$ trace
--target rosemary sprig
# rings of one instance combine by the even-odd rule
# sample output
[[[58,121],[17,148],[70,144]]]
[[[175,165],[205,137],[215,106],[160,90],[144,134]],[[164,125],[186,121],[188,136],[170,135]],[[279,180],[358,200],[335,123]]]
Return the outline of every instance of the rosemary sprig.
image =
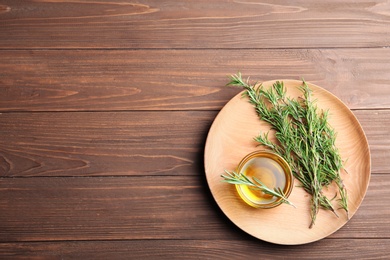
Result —
[[[292,206],[295,208],[295,205],[287,199],[282,189],[279,187],[272,189],[268,187],[256,177],[253,177],[253,181],[250,179],[245,175],[241,173],[231,172],[225,170],[226,175],[222,174],[221,177],[223,177],[225,182],[232,184],[245,185],[249,186],[251,189],[255,190],[259,190],[266,194],[276,197],[281,199],[282,202]]]
[[[328,209],[338,216],[332,204],[332,200],[338,196],[330,199],[323,194],[322,189],[335,181],[339,192],[339,206],[346,211],[348,218],[347,192],[340,176],[343,165],[339,152],[335,145],[336,133],[328,123],[328,111],[318,111],[314,101],[311,100],[311,91],[304,80],[300,89],[304,96],[297,99],[291,99],[286,96],[286,91],[282,82],[276,82],[271,88],[266,89],[260,84],[250,85],[249,79],[243,80],[239,72],[237,75],[232,75],[228,84],[230,85],[242,87],[246,90],[243,95],[249,98],[249,102],[254,106],[260,119],[270,124],[271,129],[275,130],[275,134],[276,142],[272,142],[268,137],[268,133],[263,133],[254,138],[260,145],[272,150],[284,158],[289,164],[292,169],[294,177],[300,181],[303,189],[312,196],[311,201],[311,220],[310,228],[314,225],[319,208]]]

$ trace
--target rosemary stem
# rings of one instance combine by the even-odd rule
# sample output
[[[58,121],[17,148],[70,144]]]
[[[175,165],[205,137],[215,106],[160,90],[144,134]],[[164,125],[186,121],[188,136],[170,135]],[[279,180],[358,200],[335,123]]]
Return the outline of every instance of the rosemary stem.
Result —
[[[343,168],[343,162],[335,145],[336,133],[328,123],[328,111],[318,111],[317,107],[312,99],[312,91],[304,80],[299,88],[302,92],[303,96],[296,99],[286,97],[286,90],[282,82],[277,82],[271,87],[266,89],[260,84],[256,83],[252,85],[239,74],[231,76],[228,85],[243,87],[244,89],[243,96],[248,98],[250,103],[253,105],[260,119],[268,123],[271,129],[275,130],[275,134],[276,142],[271,142],[268,137],[268,133],[262,133],[254,139],[262,146],[273,151],[283,157],[289,164],[293,172],[294,177],[300,181],[303,189],[312,196],[311,203],[311,228],[315,223],[316,217],[320,208],[332,211],[337,216],[335,209],[331,201],[322,192],[323,187],[327,186],[334,182],[338,188],[338,203],[340,208],[344,209],[348,218],[348,203],[347,192],[340,175]]]

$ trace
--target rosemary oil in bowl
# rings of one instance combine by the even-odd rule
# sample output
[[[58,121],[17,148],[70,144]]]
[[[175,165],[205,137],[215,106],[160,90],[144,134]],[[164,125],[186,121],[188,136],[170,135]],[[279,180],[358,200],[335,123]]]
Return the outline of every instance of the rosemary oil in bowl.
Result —
[[[285,198],[288,198],[292,190],[293,184],[293,178],[291,170],[287,162],[283,158],[276,154],[268,151],[256,151],[249,154],[242,159],[237,168],[237,172],[246,176],[247,178],[259,181],[268,188],[272,190],[278,190],[282,191]],[[261,190],[252,187],[247,185],[240,184],[236,184],[236,188],[240,197],[248,204],[253,207],[260,208],[272,208],[277,206],[284,202],[282,198],[274,196]]]

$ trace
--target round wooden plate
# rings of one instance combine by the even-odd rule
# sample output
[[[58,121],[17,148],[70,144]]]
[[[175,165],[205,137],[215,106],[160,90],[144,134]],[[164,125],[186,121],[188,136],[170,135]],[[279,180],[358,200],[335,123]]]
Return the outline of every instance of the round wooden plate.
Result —
[[[315,225],[310,229],[310,197],[299,185],[296,180],[292,193],[289,198],[297,208],[284,204],[272,209],[257,209],[249,206],[240,199],[233,185],[223,182],[220,176],[225,169],[231,171],[235,169],[242,158],[247,154],[260,148],[253,139],[258,133],[269,131],[269,126],[258,118],[254,108],[249,102],[247,98],[242,98],[240,93],[227,103],[217,116],[210,129],[205,146],[205,169],[207,181],[212,194],[220,208],[232,222],[244,231],[255,237],[272,243],[289,245],[309,243],[323,238],[331,234],[343,226],[348,220],[344,210],[337,210],[339,217],[328,211],[322,210],[318,213]],[[361,126],[351,111],[336,97],[327,91],[315,85],[307,83],[313,92],[313,96],[319,109],[329,110],[329,122],[337,133],[336,144],[345,163],[345,167],[348,173],[342,173],[342,177],[348,193],[349,213],[349,219],[353,216],[362,202],[368,187],[370,177],[371,163],[368,143]],[[294,80],[279,80],[284,82],[287,92],[287,96],[294,97],[303,96],[297,88],[303,82]],[[337,189],[331,186],[324,191],[332,199]],[[275,81],[263,82],[264,87],[270,87]]]

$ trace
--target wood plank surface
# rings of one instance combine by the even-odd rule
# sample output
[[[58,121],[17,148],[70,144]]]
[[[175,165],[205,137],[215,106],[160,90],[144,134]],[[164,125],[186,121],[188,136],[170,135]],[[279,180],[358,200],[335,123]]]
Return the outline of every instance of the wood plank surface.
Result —
[[[120,175],[175,175],[204,174],[202,149],[209,128],[217,112],[211,111],[189,111],[183,112],[177,111],[169,112],[109,112],[94,113],[90,112],[70,113],[6,113],[0,114],[0,127],[2,135],[0,142],[0,176],[82,176],[103,175],[107,176]]]
[[[58,1],[48,0],[24,1],[2,0],[0,4],[0,48],[6,49],[25,48],[192,48],[295,48],[322,47],[368,47],[389,46],[390,37],[389,2],[384,0],[346,2],[341,0],[321,2],[315,1],[292,1],[284,0],[260,2],[251,0],[222,1],[214,0],[171,2],[154,0],[130,1],[108,1],[104,0],[80,1]]]
[[[156,176],[72,178],[67,177],[17,178],[0,178],[0,189],[1,195],[0,206],[2,210],[0,216],[0,242],[28,241],[101,240],[168,239],[188,239],[229,240],[236,241],[249,236],[232,224],[217,207],[209,192],[203,175],[196,176]],[[350,221],[329,238],[377,238],[390,239],[390,209],[383,206],[383,201],[390,200],[390,192],[387,188],[390,184],[390,174],[374,174],[367,194],[360,208]]]
[[[226,259],[230,258],[387,259],[390,245],[390,190],[390,165],[388,161],[390,154],[390,3],[386,0],[277,1],[233,0],[166,1],[150,0],[129,1],[85,0],[0,0],[0,259]],[[208,131],[217,113],[241,89],[225,87],[227,76],[239,71],[253,80],[296,79],[303,78],[328,90],[338,97],[351,109],[365,130],[370,147],[372,162],[372,174],[367,194],[356,214],[343,228],[321,241],[300,246],[277,246],[254,238],[239,229],[223,214],[209,191],[203,165],[204,147]]]
[[[294,49],[284,50],[139,50],[119,51],[115,50],[55,51],[0,51],[0,111],[87,111],[152,110],[218,110],[240,90],[236,88],[227,88],[228,76],[239,71],[255,80],[294,79],[303,78],[328,90],[337,96],[351,109],[378,108],[390,108],[390,49],[385,47],[372,49],[340,49],[298,50]]]
[[[168,111],[162,112],[145,111],[141,112],[107,112],[93,113],[89,112],[67,113],[0,113],[0,127],[1,131],[0,148],[0,176],[6,177],[59,176],[98,176],[161,175],[195,175],[204,174],[203,161],[203,151],[209,128],[218,112],[212,111]],[[390,110],[378,110],[374,112],[367,110],[356,110],[355,114],[366,132],[370,147],[373,173],[390,173],[390,166],[387,159],[390,155],[390,144],[387,138],[390,134]]]
[[[246,258],[257,259],[260,257],[268,259],[286,259],[288,255],[292,258],[307,259],[386,259],[387,257],[386,249],[390,247],[390,239],[327,239],[314,243],[297,247],[284,247],[270,244],[254,239],[244,239],[233,242],[224,240],[143,240],[121,241],[68,242],[28,243],[0,243],[0,254],[9,258],[26,258],[75,259],[144,259],[159,259],[163,258],[170,259],[219,259],[223,260],[228,259],[239,259]]]

